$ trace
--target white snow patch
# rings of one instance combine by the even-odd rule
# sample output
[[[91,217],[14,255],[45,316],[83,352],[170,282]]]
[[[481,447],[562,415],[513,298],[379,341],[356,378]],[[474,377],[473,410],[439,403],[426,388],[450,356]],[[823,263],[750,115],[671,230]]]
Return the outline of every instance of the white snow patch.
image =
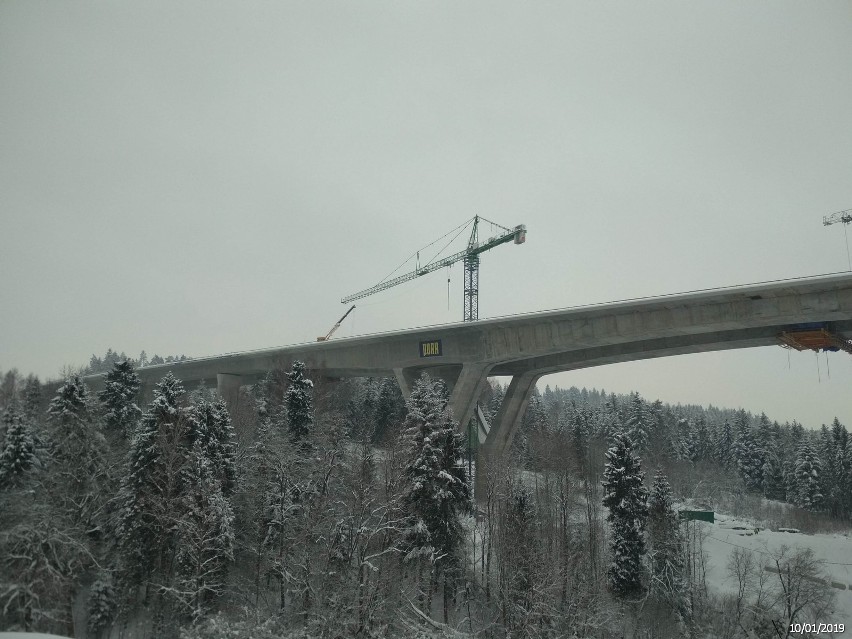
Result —
[[[736,547],[744,548],[756,554],[755,558],[772,564],[772,554],[779,551],[783,544],[792,549],[807,548],[812,550],[816,559],[822,562],[822,570],[826,578],[837,585],[831,589],[835,596],[834,612],[830,619],[813,620],[819,622],[846,623],[846,631],[832,637],[852,637],[852,564],[852,552],[852,538],[847,534],[801,534],[799,530],[792,528],[784,528],[774,531],[761,528],[752,521],[717,514],[715,524],[696,522],[707,535],[703,545],[708,557],[706,577],[708,588],[718,593],[736,593],[736,586],[727,573],[727,562]],[[837,589],[840,584],[845,585],[847,589]]]

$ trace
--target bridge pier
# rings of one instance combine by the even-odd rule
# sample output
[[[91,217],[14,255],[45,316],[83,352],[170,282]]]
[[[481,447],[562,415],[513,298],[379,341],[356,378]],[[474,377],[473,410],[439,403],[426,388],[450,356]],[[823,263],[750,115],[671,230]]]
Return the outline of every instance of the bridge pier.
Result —
[[[148,405],[153,401],[155,382],[149,380],[141,384],[138,397],[139,397],[139,405],[144,413],[147,409]]]
[[[217,391],[220,397],[224,399],[230,409],[233,410],[236,406],[239,400],[240,387],[244,384],[243,376],[233,374],[217,373],[216,377],[217,381]]]
[[[394,374],[403,396],[404,400],[408,400],[414,383],[422,371],[424,369],[408,368],[394,368]]]
[[[512,377],[503,401],[486,437],[484,442],[480,444],[477,453],[474,494],[477,501],[484,500],[487,490],[489,472],[496,469],[505,457],[514,436],[522,421],[530,398],[541,373],[527,372]]]
[[[394,368],[394,373],[403,395],[406,401],[410,395],[412,387],[421,374],[425,372],[431,377],[440,379],[445,382],[450,392],[449,405],[454,417],[458,421],[460,430],[465,433],[468,422],[472,418],[476,404],[485,384],[492,365],[467,363],[460,366]]]
[[[487,366],[471,364],[464,364],[454,384],[451,388],[450,407],[462,433],[467,432],[467,426],[474,413],[475,408],[486,382],[491,366]]]

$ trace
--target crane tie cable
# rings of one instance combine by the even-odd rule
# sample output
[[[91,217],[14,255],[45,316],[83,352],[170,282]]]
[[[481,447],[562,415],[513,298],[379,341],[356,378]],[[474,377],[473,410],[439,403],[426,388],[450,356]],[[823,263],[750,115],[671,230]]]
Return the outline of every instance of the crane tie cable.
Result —
[[[467,226],[476,218],[474,216],[439,238],[416,251],[408,258],[404,261],[389,274],[377,283],[376,286],[386,281],[398,271],[413,258],[419,254],[419,252],[424,250],[435,244],[454,232]],[[432,261],[434,261],[434,257]]]

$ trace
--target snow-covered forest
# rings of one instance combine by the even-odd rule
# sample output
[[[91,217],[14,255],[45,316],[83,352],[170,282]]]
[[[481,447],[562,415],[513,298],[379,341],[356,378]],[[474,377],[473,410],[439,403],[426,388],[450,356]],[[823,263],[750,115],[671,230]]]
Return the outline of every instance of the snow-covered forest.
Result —
[[[0,628],[97,638],[402,637],[786,637],[791,623],[827,620],[830,592],[810,551],[785,548],[774,555],[766,572],[746,552],[733,556],[722,568],[735,588],[724,593],[709,587],[701,526],[678,519],[683,506],[758,518],[777,527],[813,532],[845,530],[852,515],[852,451],[845,426],[837,421],[814,430],[737,410],[671,405],[593,390],[548,388],[534,394],[509,458],[489,464],[482,495],[472,496],[476,443],[473,429],[459,429],[447,407],[448,391],[441,381],[422,376],[405,403],[394,379],[321,380],[298,362],[244,391],[230,406],[206,387],[186,388],[171,373],[160,379],[151,402],[142,405],[135,364],[114,353],[104,390],[93,394],[76,374],[53,386],[11,371],[0,378]],[[479,398],[487,416],[495,417],[506,389],[494,380]]]

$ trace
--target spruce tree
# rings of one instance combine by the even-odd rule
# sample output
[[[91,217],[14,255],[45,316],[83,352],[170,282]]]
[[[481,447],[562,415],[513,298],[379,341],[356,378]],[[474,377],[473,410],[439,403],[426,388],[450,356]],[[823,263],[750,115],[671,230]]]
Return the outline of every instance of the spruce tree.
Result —
[[[5,437],[0,455],[0,489],[15,483],[36,463],[35,448],[33,434],[28,424],[24,421],[14,405],[10,405],[3,413],[2,421],[5,428]]]
[[[646,449],[648,441],[652,428],[652,417],[645,401],[638,393],[632,393],[631,400],[628,409],[627,419],[625,425],[625,431],[629,436],[634,448],[637,452],[641,452]]]
[[[726,418],[720,429],[716,441],[714,458],[723,468],[727,468],[731,465],[734,454],[734,432],[729,422]]]
[[[711,438],[706,419],[702,416],[697,419],[692,432],[692,441],[691,445],[692,453],[692,461],[698,462],[707,460],[711,458],[712,451]]]
[[[819,459],[810,445],[805,441],[800,446],[797,453],[795,467],[796,489],[796,506],[810,510],[818,510],[823,504],[823,496],[821,489],[820,473],[821,469]]]
[[[682,548],[683,540],[677,515],[674,510],[671,490],[666,475],[659,468],[655,475],[648,503],[648,529],[650,545],[652,577],[651,590],[670,605],[682,619],[687,612],[684,597],[684,569]]]
[[[185,392],[181,383],[169,372],[154,389],[154,398],[133,436],[128,454],[125,473],[119,494],[119,519],[117,529],[117,541],[126,575],[136,583],[144,581],[167,562],[173,545],[173,533],[175,514],[174,501],[180,493],[179,475],[182,467],[180,446],[185,437],[186,426],[181,401]]]
[[[181,515],[176,525],[176,551],[178,589],[180,601],[190,614],[193,621],[198,621],[207,611],[213,599],[222,594],[225,588],[228,564],[233,560],[234,547],[233,512],[229,501],[222,492],[222,486],[208,458],[208,454],[199,440],[192,447],[182,478],[183,489],[179,504]]]
[[[850,470],[848,463],[848,433],[845,426],[835,417],[831,426],[833,442],[833,466],[835,470],[835,477],[830,498],[832,505],[832,514],[839,516],[848,515],[848,504],[849,498],[847,487]]]
[[[117,597],[110,576],[102,579],[98,579],[91,585],[89,597],[87,604],[87,625],[90,635],[96,637],[113,622],[117,607]]]
[[[375,417],[375,426],[372,436],[373,442],[378,442],[384,439],[390,428],[399,426],[404,417],[405,411],[405,403],[398,384],[394,378],[385,378],[380,385]]]
[[[739,432],[737,440],[735,444],[735,454],[739,471],[747,487],[753,490],[758,490],[762,489],[763,472],[763,453],[759,448],[752,432],[750,428],[747,426]]]
[[[293,362],[292,371],[288,374],[289,386],[286,392],[285,401],[287,409],[287,415],[290,437],[293,442],[304,442],[309,434],[313,421],[313,404],[311,394],[313,382],[305,377],[306,368],[304,363],[300,361]]]
[[[762,471],[762,481],[764,496],[769,499],[784,500],[786,495],[786,484],[784,474],[784,468],[782,463],[776,455],[773,453],[766,457]]]
[[[39,414],[41,410],[42,390],[41,384],[37,376],[31,375],[27,377],[23,392],[23,415],[25,420],[31,425],[37,422]]]
[[[188,433],[187,447],[190,448],[197,443],[208,461],[211,472],[220,483],[224,494],[229,497],[233,492],[236,480],[236,458],[234,432],[225,400],[219,398],[211,402],[206,400],[203,396],[197,396],[187,411]]]
[[[505,396],[505,389],[498,381],[493,387],[491,399],[488,408],[489,423],[493,423],[497,416]]]
[[[536,587],[540,581],[541,571],[537,563],[537,543],[534,501],[528,489],[520,484],[509,485],[508,494],[502,508],[499,527],[500,573],[502,583],[499,590],[500,608],[504,611],[507,636],[527,637],[531,635],[530,617],[537,602]]]
[[[106,375],[104,388],[98,395],[104,410],[104,422],[108,431],[120,434],[123,437],[130,437],[135,430],[137,422],[141,415],[141,410],[137,404],[141,381],[130,360],[124,360],[115,363],[112,368]]]
[[[72,519],[90,525],[94,523],[91,519],[98,507],[98,500],[104,496],[100,493],[99,486],[104,478],[106,454],[106,442],[95,421],[88,389],[78,375],[73,375],[59,388],[47,411],[52,445],[52,463],[51,481],[56,485],[53,494],[59,499]]]
[[[530,398],[523,420],[523,427],[527,432],[544,433],[548,431],[548,420],[544,408],[541,396],[536,388]]]
[[[571,448],[575,457],[578,471],[584,478],[587,464],[586,461],[588,450],[590,434],[589,429],[589,415],[585,408],[575,412],[570,424],[570,434]]]
[[[444,401],[439,385],[424,373],[415,383],[407,404],[408,413],[404,423],[404,437],[408,458],[405,475],[407,481],[402,499],[408,511],[409,524],[405,536],[407,561],[425,560],[429,563],[440,561],[439,567],[455,568],[460,560],[459,553],[464,535],[459,516],[470,508],[471,493],[464,465],[464,440]]]
[[[630,439],[626,434],[617,434],[607,452],[603,486],[605,492],[602,504],[610,510],[607,517],[611,530],[612,561],[607,571],[609,586],[613,593],[621,597],[637,595],[642,591],[642,558],[645,553],[644,531],[648,514],[647,491],[643,485],[644,475]]]
[[[5,409],[18,400],[18,392],[20,384],[20,375],[17,369],[11,369],[4,374],[0,383],[0,409]]]

